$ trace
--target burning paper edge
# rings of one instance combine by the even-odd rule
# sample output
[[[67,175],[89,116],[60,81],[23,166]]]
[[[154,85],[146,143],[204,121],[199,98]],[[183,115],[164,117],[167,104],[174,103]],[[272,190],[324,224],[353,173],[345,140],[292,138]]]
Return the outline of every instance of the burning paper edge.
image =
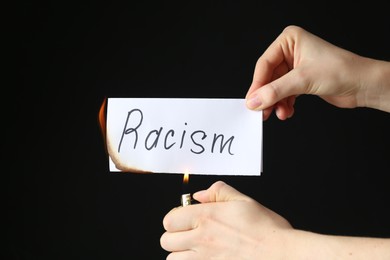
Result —
[[[121,163],[117,156],[115,156],[115,152],[112,149],[109,138],[107,138],[106,114],[107,102],[107,98],[104,98],[104,99],[100,107],[98,114],[98,120],[100,127],[103,140],[105,146],[105,150],[107,154],[110,161],[109,163],[113,163],[118,170],[118,172],[128,172],[145,174],[147,173],[151,173],[153,172],[143,170]]]

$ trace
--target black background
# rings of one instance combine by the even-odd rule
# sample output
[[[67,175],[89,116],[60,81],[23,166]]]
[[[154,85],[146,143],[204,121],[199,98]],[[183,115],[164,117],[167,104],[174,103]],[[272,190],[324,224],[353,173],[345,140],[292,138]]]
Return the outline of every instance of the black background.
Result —
[[[389,60],[389,23],[387,6],[381,1],[355,1],[349,4],[313,1],[305,4],[292,1],[207,1],[201,4],[196,1],[173,3],[138,1],[98,3],[94,1],[84,2],[52,1],[15,4],[15,13],[6,25],[11,33],[5,40],[16,49],[9,64],[16,68],[9,94],[3,96],[5,121],[3,174],[6,184],[5,243],[7,259],[164,259],[167,254],[160,246],[159,239],[163,232],[162,219],[171,208],[178,205],[182,187],[182,174],[152,174],[110,173],[103,141],[97,121],[98,111],[105,97],[226,97],[243,98],[251,82],[255,62],[265,49],[287,25],[296,24],[339,46],[369,57]],[[315,96],[302,96],[297,99],[295,117],[281,122],[274,116],[264,123],[264,171],[262,177],[190,176],[190,185],[193,190],[204,189],[217,180],[223,180],[287,218],[297,228],[329,234],[390,237],[389,208],[390,195],[389,180],[390,114],[370,109],[336,109]]]

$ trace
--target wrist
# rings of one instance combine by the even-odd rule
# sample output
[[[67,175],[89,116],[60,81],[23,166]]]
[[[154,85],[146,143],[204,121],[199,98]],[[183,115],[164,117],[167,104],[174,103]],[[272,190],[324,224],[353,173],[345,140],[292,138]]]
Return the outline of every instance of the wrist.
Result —
[[[328,255],[319,252],[321,251],[325,251],[325,244],[322,244],[321,241],[323,239],[322,235],[310,232],[299,230],[292,230],[287,233],[286,239],[286,245],[284,259],[329,259]]]
[[[371,59],[367,58],[361,66],[360,85],[361,90],[357,98],[359,107],[368,107],[388,112],[390,112],[390,62],[378,60]]]
[[[326,235],[298,230],[293,230],[289,233],[286,245],[288,245],[285,252],[289,255],[285,255],[286,259],[314,259],[318,260],[327,259],[368,259],[375,260],[390,259],[390,239],[382,238],[358,237],[346,236]]]

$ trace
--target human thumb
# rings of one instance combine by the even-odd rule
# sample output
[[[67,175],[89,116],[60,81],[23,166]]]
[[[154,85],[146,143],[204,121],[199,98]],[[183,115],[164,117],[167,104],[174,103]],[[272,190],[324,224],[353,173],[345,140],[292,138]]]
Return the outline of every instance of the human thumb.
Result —
[[[244,200],[248,198],[248,197],[222,181],[218,181],[213,184],[206,190],[204,190],[197,192],[193,194],[194,199],[202,203],[213,202],[221,202],[237,200]]]
[[[262,86],[250,86],[255,89],[246,97],[246,104],[249,109],[256,110],[263,110],[272,106],[276,103],[285,98],[291,96],[303,94],[307,94],[307,86],[301,76],[297,75],[297,69],[291,71],[279,78],[269,83]],[[256,84],[254,81],[252,84]]]

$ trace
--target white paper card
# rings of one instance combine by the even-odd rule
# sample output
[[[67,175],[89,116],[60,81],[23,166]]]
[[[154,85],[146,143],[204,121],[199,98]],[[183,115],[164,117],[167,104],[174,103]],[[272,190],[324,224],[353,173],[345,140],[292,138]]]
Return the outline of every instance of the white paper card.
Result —
[[[107,107],[107,147],[110,158],[110,171],[169,173],[179,173],[225,175],[260,175],[262,170],[262,111],[250,111],[245,104],[245,99],[165,98],[108,98]]]

